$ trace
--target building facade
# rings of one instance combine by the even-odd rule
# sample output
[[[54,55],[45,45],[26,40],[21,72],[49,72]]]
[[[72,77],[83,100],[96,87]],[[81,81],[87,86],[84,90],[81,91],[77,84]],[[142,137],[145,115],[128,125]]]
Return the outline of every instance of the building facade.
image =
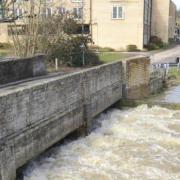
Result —
[[[163,0],[163,2],[162,4],[162,0],[153,0],[152,3],[152,21],[151,25],[152,25],[151,31],[151,35],[153,36],[157,36],[161,38],[163,42],[167,43],[170,41],[168,40],[174,39],[175,34],[176,18],[176,5],[170,0]]]
[[[135,44],[139,49],[143,49],[144,45],[147,45],[149,40],[150,24],[150,18],[151,0],[143,1],[145,0],[138,0],[118,1],[100,0],[96,1],[94,0],[92,6],[92,35],[94,43],[99,46],[105,47],[109,47],[113,48],[117,50],[121,50],[126,49],[127,45]]]
[[[74,16],[79,20],[80,24],[84,24],[85,30],[88,33],[92,36],[93,44],[97,46],[104,47],[109,47],[113,48],[117,50],[125,50],[128,45],[136,45],[138,49],[142,49],[148,45],[151,35],[159,36],[164,42],[168,42],[168,38],[173,38],[175,30],[175,15],[176,7],[171,0],[163,0],[163,5],[161,0],[46,0],[45,6],[44,13],[48,16],[56,12],[62,13],[67,11],[76,15]],[[5,31],[5,25],[0,24],[0,42],[8,40],[7,27]],[[15,14],[19,17],[17,21],[21,22],[20,18],[24,11],[23,6],[14,8],[16,9]]]

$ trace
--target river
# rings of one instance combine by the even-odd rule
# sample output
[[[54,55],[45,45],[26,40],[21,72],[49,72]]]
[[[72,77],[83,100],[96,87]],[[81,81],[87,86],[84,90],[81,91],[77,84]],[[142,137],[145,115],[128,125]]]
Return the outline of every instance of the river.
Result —
[[[41,158],[30,163],[23,173],[24,175],[24,180],[125,180],[153,180],[157,179],[168,180],[180,180],[180,111],[175,111],[162,108],[156,106],[152,108],[148,108],[145,104],[136,108],[127,110],[120,110],[114,109],[105,114],[103,114],[97,119],[102,125],[94,131],[88,136],[52,149],[50,155]]]

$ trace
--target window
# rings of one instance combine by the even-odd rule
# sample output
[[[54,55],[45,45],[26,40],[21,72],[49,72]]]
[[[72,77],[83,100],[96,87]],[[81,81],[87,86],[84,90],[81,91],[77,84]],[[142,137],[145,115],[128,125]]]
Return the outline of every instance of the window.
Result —
[[[81,19],[82,17],[82,8],[75,8],[73,9],[73,13],[75,17],[76,18]]]
[[[112,20],[113,19],[124,19],[124,8],[121,6],[113,6]]]
[[[66,13],[66,9],[64,7],[60,7],[58,10],[58,13],[61,14],[65,14]]]
[[[26,25],[8,25],[8,35],[11,35],[9,36],[14,35],[25,35],[26,29],[27,28]]]
[[[88,24],[83,24],[83,28],[82,25],[78,25],[76,30],[75,30],[74,34],[83,34],[81,33],[85,34],[89,34],[90,32],[90,25]]]
[[[18,19],[21,19],[23,15],[23,9],[19,8],[15,9],[15,14]]]
[[[52,8],[46,8],[46,16],[48,17],[52,15]]]

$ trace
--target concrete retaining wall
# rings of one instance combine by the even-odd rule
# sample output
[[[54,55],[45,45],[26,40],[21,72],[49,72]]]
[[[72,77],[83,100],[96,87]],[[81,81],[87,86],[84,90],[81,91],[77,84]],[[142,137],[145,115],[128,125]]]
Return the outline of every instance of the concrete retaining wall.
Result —
[[[119,100],[122,96],[122,63],[120,62],[100,66],[77,73],[55,78],[47,79],[43,82],[42,79],[35,83],[30,82],[23,85],[23,87],[0,89],[0,171],[0,180],[11,180],[15,179],[16,169],[26,163],[26,162],[42,152],[46,149],[66,136],[66,135],[83,126],[87,126],[88,131],[91,129],[92,118]]]
[[[132,58],[127,60],[124,64],[124,81],[125,87],[123,91],[124,98],[129,99],[142,99],[149,96],[150,90],[149,92],[150,73],[150,59],[147,57],[135,57],[137,58]]]
[[[137,98],[141,96],[146,96],[148,92],[146,88],[147,82],[149,79],[148,69],[149,65],[149,60],[146,58],[136,58],[124,62],[125,70],[123,67],[122,62],[117,62],[99,66],[86,70],[68,75],[43,79],[24,83],[13,87],[5,87],[0,89],[0,180],[14,180],[16,176],[16,169],[57,142],[73,131],[82,128],[88,132],[91,131],[93,120],[94,117],[122,98],[122,87],[124,82],[126,98]]]
[[[31,58],[19,59],[11,59],[0,61],[0,85],[3,84],[20,80],[32,77],[44,75],[46,74],[45,58],[46,57],[42,55]]]

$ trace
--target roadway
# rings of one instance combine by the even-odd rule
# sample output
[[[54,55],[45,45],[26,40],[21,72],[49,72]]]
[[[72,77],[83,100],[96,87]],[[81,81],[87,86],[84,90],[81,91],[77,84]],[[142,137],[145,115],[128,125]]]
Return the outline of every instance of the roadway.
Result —
[[[176,59],[179,55],[180,57],[180,45],[176,45],[176,46],[170,48],[166,50],[159,50],[144,52],[130,52],[126,53],[128,52],[124,53],[127,54],[128,57],[138,56],[140,55],[145,56],[149,56],[151,60],[151,63],[155,64],[164,63],[171,63],[175,62]]]
[[[158,63],[168,63],[175,62],[175,61],[178,56],[180,57],[180,45],[176,45],[175,47],[162,51],[155,53],[150,55],[151,61],[151,62],[155,64]]]

